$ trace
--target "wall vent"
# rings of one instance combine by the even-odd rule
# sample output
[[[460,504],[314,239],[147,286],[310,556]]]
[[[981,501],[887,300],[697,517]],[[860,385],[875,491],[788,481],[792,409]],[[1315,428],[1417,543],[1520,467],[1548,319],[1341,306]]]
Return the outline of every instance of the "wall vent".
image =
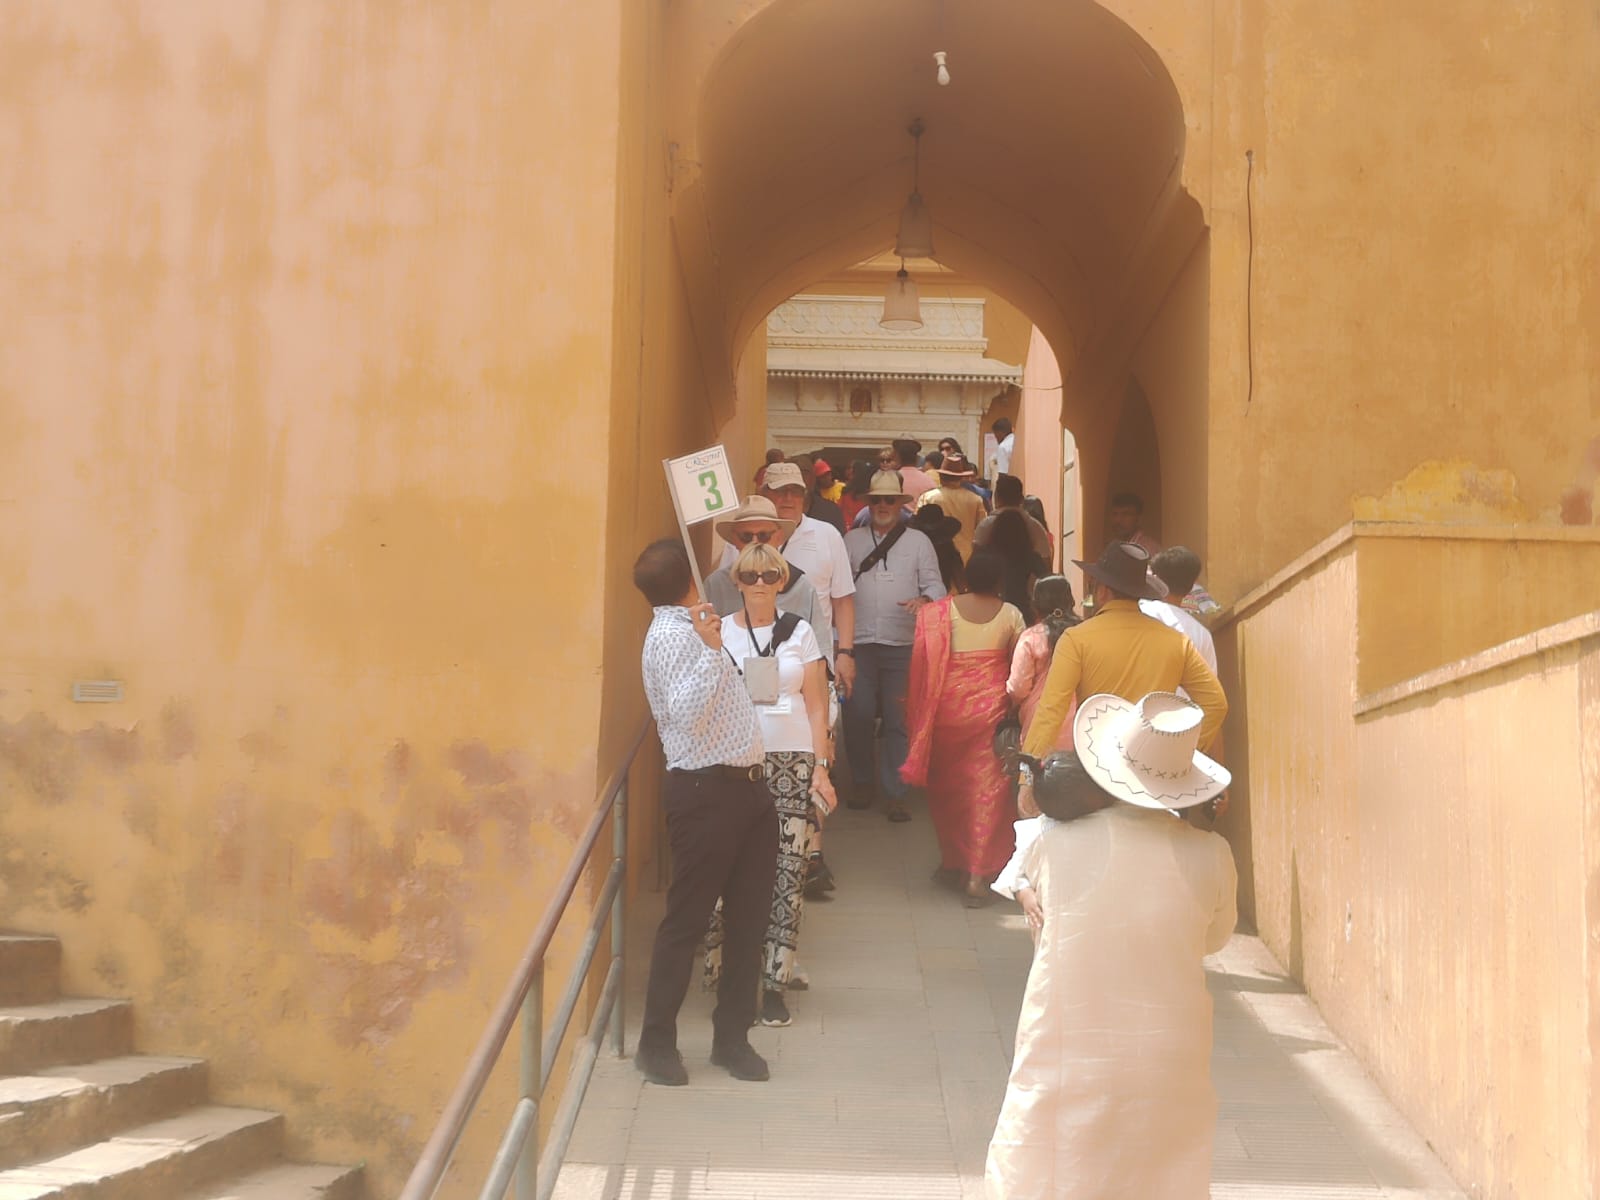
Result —
[[[77,680],[72,683],[72,701],[79,703],[115,703],[123,700],[123,682],[119,680]]]

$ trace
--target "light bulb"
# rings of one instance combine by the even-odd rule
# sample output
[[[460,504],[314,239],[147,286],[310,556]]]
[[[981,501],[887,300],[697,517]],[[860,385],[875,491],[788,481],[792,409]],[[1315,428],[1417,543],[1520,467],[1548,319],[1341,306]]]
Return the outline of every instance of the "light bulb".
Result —
[[[946,65],[947,51],[937,51],[933,56],[937,65],[936,78],[939,86],[948,86],[951,80],[950,73]]]

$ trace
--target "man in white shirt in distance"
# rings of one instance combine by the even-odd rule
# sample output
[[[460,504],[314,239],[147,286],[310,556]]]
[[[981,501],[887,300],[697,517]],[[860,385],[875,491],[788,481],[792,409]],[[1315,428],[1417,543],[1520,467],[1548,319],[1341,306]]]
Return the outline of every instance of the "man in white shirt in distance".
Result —
[[[992,468],[990,478],[997,479],[1000,475],[1010,473],[1015,444],[1015,437],[1011,420],[1002,416],[993,423],[992,431],[998,445],[991,460]],[[995,503],[998,508],[998,495]]]
[[[1168,598],[1163,600],[1142,600],[1138,603],[1142,612],[1187,635],[1198,652],[1215,674],[1217,661],[1212,634],[1197,618],[1181,606],[1181,601],[1195,585],[1202,568],[1201,560],[1195,553],[1182,545],[1164,549],[1152,557],[1149,569],[1168,587]]]

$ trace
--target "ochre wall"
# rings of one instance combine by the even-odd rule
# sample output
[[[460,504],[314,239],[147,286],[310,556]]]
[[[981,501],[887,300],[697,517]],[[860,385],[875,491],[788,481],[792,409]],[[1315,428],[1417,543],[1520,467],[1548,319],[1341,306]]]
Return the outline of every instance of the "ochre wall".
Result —
[[[1360,694],[1372,693],[1528,632],[1600,608],[1600,528],[1479,528],[1439,526],[1418,529],[1391,525],[1374,527],[1358,542],[1364,586],[1360,598],[1357,686]]]
[[[1581,472],[1580,452],[1600,431],[1600,172],[1600,90],[1593,85],[1600,33],[1591,3],[1548,0],[1522,6],[1479,0],[1444,6],[1357,0],[1333,6],[1313,0],[1231,0],[1213,7],[1216,89],[1196,112],[1176,65],[1189,119],[1210,123],[1211,161],[1186,160],[1185,179],[1208,173],[1212,326],[1210,511],[1213,585],[1224,598],[1238,597],[1351,516],[1354,497],[1381,495],[1429,460],[1455,460],[1510,472],[1522,514],[1497,517],[1553,523],[1560,491]],[[1457,520],[1422,489],[1387,519]],[[1129,0],[1118,10],[1149,9]]]
[[[595,796],[605,614],[628,599],[599,570],[609,522],[605,449],[611,436],[620,24],[617,5],[423,7],[368,4],[65,5],[16,2],[0,21],[0,160],[8,164],[0,233],[0,322],[8,331],[0,384],[0,924],[60,933],[70,991],[133,997],[141,1050],[208,1056],[217,1099],[285,1109],[293,1155],[367,1164],[372,1195],[393,1195],[466,1057]],[[73,679],[122,679],[125,701],[96,708],[67,701]],[[475,1124],[462,1161],[481,1165],[498,1129]]]
[[[1364,533],[1359,526],[1334,538],[1223,620],[1217,640],[1232,701],[1227,753],[1236,781],[1226,830],[1254,881],[1248,907],[1263,937],[1462,1182],[1484,1197],[1592,1195],[1600,1160],[1591,1138],[1596,968],[1584,950],[1600,932],[1600,902],[1593,893],[1595,829],[1600,826],[1600,618],[1590,615],[1551,629],[1525,631],[1489,663],[1456,664],[1378,707],[1357,703],[1357,632],[1393,617],[1393,606],[1368,605],[1367,595],[1393,596],[1391,548],[1427,553],[1430,539]],[[1443,590],[1418,599],[1421,619],[1451,610],[1459,593]],[[1516,542],[1492,541],[1506,564],[1519,557]],[[1467,595],[1486,594],[1485,578],[1462,579]]]
[[[1013,460],[1028,492],[1041,498],[1055,547],[1055,564],[1072,582],[1075,597],[1082,599],[1082,572],[1071,564],[1072,559],[1081,559],[1081,499],[1079,495],[1075,447],[1070,455],[1071,470],[1063,474],[1064,439],[1060,419],[1062,378],[1059,365],[1043,333],[1033,329],[1025,362]],[[1068,493],[1068,510],[1063,514],[1062,494],[1064,485]]]
[[[1186,545],[1206,560],[1208,556],[1209,419],[1208,382],[1208,245],[1202,241],[1186,263],[1134,353],[1130,368],[1148,403],[1158,431],[1161,509],[1159,516],[1160,540],[1167,545]],[[1217,549],[1225,558],[1234,552],[1226,537]]]

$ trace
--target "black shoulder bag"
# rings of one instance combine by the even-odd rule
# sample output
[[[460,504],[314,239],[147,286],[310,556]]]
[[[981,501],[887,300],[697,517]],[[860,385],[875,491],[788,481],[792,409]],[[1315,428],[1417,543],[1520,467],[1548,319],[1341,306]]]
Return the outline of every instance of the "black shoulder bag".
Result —
[[[896,526],[863,560],[861,564],[853,573],[853,580],[857,580],[866,572],[870,570],[884,560],[890,550],[903,534],[907,525],[903,523]]]

